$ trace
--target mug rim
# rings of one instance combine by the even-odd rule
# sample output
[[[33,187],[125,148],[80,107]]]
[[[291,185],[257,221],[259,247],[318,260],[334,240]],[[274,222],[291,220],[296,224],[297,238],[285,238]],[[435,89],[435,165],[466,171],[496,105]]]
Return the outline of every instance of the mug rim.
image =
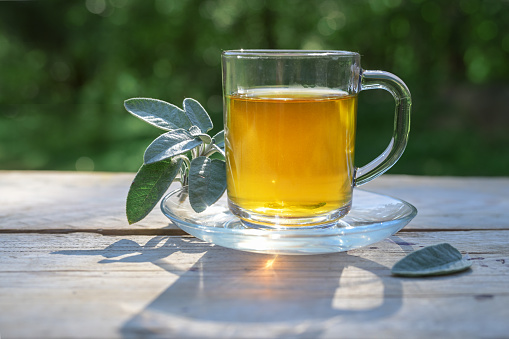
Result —
[[[222,53],[223,57],[325,57],[329,56],[342,57],[354,57],[359,56],[359,53],[354,52],[350,51],[334,50],[309,50],[287,49],[236,49],[234,50],[224,50]]]

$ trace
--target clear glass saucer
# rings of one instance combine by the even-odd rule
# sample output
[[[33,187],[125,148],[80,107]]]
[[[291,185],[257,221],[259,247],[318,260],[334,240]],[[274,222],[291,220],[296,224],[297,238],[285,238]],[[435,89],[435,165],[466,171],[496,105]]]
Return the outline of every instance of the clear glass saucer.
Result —
[[[162,212],[175,224],[187,233],[205,241],[225,247],[244,251],[268,254],[281,254],[294,255],[331,253],[345,251],[365,246],[382,240],[397,232],[410,222],[417,215],[417,209],[412,205],[399,199],[358,189],[354,189],[352,208],[349,214],[331,226],[323,228],[307,229],[294,228],[274,229],[251,228],[245,225],[235,216],[228,209],[226,192],[221,199],[202,213],[194,213],[182,188],[170,193],[164,197],[161,203]]]

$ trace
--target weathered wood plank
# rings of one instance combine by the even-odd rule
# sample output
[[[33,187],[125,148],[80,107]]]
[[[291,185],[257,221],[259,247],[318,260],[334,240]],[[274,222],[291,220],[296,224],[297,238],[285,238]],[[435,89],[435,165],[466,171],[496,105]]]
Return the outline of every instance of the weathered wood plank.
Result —
[[[369,247],[344,253],[313,256],[276,256],[245,253],[208,244],[192,237],[134,236],[104,236],[89,233],[55,234],[0,234],[0,334],[8,338],[74,338],[163,337],[238,338],[311,337],[316,338],[367,337],[505,337],[509,331],[509,257],[506,249],[509,231],[419,232],[403,232]],[[450,276],[425,278],[398,278],[390,275],[390,267],[409,251],[441,242],[449,242],[464,253],[468,252],[474,264],[470,271]]]
[[[428,177],[397,175],[385,175],[359,188],[396,197],[407,201],[417,207],[418,215],[404,230],[433,229],[451,230],[482,229],[509,229],[509,178],[445,177]]]
[[[182,235],[183,233],[163,216],[158,207],[144,220],[131,226],[127,224],[125,213],[125,200],[130,183],[134,177],[134,173],[40,172],[0,171],[0,186],[2,190],[0,197],[0,232],[64,232],[87,231],[118,235],[127,234],[168,235]],[[441,230],[454,229],[509,229],[509,178],[467,178],[421,177],[398,175],[385,175],[360,188],[401,198],[415,205],[419,211],[418,216],[403,230],[408,231],[422,229]]]
[[[77,172],[42,172],[0,171],[0,186],[2,190],[0,197],[0,232],[38,231],[55,232],[69,232],[81,230],[93,231],[105,234],[160,234],[177,235],[183,233],[162,214],[158,206],[143,220],[133,225],[128,225],[125,213],[125,201],[130,184],[134,177],[135,173],[99,173]],[[179,187],[176,182],[172,187]]]

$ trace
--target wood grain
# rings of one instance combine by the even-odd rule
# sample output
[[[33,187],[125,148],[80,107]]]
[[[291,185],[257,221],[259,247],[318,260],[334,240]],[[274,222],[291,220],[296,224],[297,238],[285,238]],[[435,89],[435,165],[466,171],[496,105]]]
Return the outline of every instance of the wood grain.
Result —
[[[163,215],[158,206],[143,220],[129,227],[125,214],[125,202],[131,181],[134,179],[135,173],[98,173],[76,172],[38,172],[0,171],[0,186],[2,190],[0,197],[0,232],[13,232],[26,231],[61,233],[80,231],[86,231],[104,234],[158,234],[175,235],[184,234]],[[170,189],[177,188],[179,184],[175,183]]]
[[[446,337],[451,338],[505,338],[509,332],[509,246],[509,178],[462,178],[385,175],[360,188],[404,199],[419,209],[419,215],[397,235],[365,248],[343,253],[311,256],[276,256],[246,253],[215,246],[187,235],[169,222],[157,208],[141,222],[129,226],[125,217],[125,198],[134,173],[36,172],[0,171],[0,334],[2,338],[335,338],[400,338]],[[474,262],[469,271],[449,276],[424,278],[401,278],[390,275],[390,267],[406,254],[423,247],[443,242],[451,243]]]
[[[342,253],[312,256],[276,256],[245,253],[208,244],[192,237],[169,236],[105,236],[87,233],[61,234],[3,234],[0,238],[0,334],[7,338],[136,338],[140,337],[213,338],[272,338],[285,337],[320,338],[441,337],[506,337],[509,332],[509,258],[507,252],[508,231],[416,232],[401,233],[367,248]],[[449,242],[475,262],[469,271],[449,276],[424,278],[400,278],[391,276],[390,269],[395,262],[411,251],[440,242]]]
[[[129,226],[125,216],[125,199],[134,174],[130,173],[45,172],[0,171],[0,186],[2,190],[0,197],[0,232],[40,232],[63,233],[83,231],[114,235],[134,234],[157,235],[180,235],[184,234],[163,215],[158,206],[142,221]],[[385,175],[361,187],[366,190],[389,195],[408,201],[418,208],[418,216],[403,230],[446,230],[509,229],[509,178],[470,178],[424,177],[397,175]],[[179,184],[175,183],[170,189],[177,188]]]
[[[385,175],[359,188],[396,197],[405,200],[417,207],[418,215],[404,230],[418,230],[429,229],[433,230],[470,229],[509,229],[509,178],[446,177],[428,177],[397,175]]]

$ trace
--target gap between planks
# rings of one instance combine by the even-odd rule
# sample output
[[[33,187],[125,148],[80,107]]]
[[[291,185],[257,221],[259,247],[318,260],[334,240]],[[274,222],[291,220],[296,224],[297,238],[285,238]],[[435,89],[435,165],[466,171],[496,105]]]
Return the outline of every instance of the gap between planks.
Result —
[[[103,235],[108,236],[122,236],[137,235],[156,236],[160,235],[167,236],[185,236],[189,234],[179,229],[42,229],[44,230],[36,229],[31,230],[7,229],[0,230],[0,234],[61,234],[84,233],[90,233]]]
[[[189,234],[182,230],[178,229],[31,229],[0,229],[0,234],[61,234],[84,233],[91,233],[109,236],[117,236],[140,235],[155,236],[159,235],[168,236],[188,236]],[[403,229],[397,232],[400,233],[409,233],[432,232],[464,232],[477,231],[475,232],[484,231],[501,231],[501,229],[479,229],[475,228],[455,229],[425,228],[423,229]]]

